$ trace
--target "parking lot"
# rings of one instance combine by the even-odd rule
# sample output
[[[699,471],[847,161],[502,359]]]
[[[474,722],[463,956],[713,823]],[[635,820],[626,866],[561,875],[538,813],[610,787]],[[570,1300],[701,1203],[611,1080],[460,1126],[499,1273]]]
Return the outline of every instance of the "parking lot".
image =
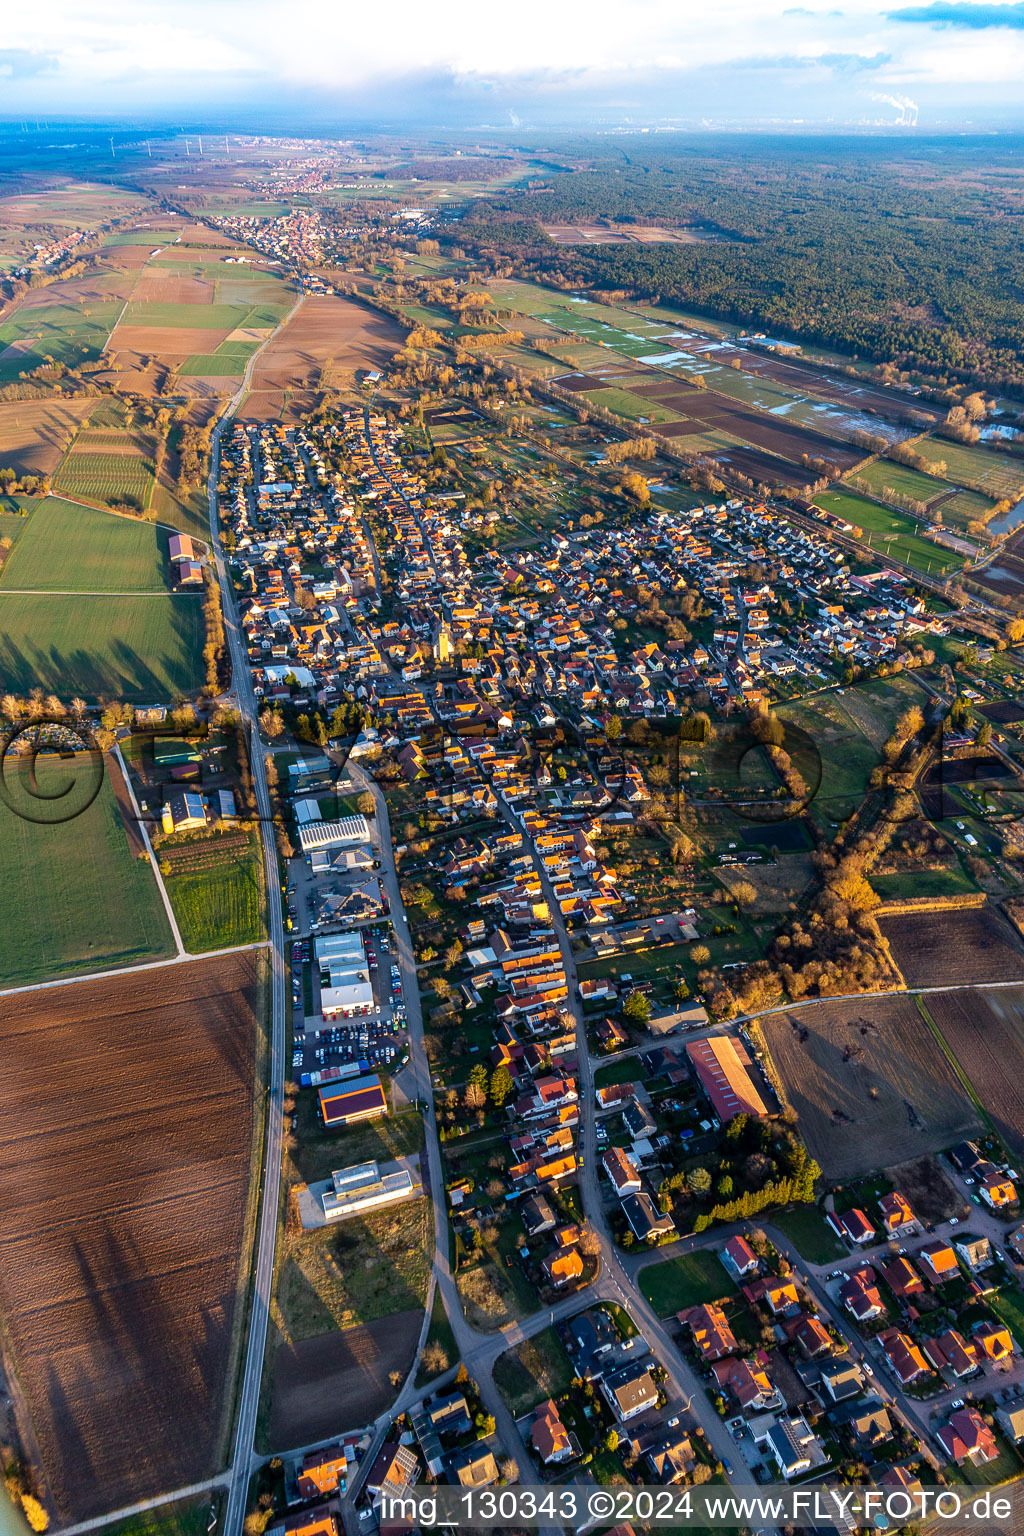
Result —
[[[291,947],[293,1024],[292,1076],[363,1060],[371,1068],[396,1071],[407,1054],[406,1007],[388,923],[362,925],[374,1003],[371,1014],[324,1022],[320,1013],[320,983],[313,938],[294,940]]]

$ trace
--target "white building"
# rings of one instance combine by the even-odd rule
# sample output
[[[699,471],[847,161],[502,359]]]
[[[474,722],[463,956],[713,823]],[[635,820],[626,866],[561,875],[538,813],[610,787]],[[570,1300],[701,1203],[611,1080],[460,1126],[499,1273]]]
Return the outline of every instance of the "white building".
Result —
[[[399,1167],[393,1172],[381,1175],[376,1160],[333,1172],[331,1178],[331,1187],[323,1193],[322,1200],[325,1218],[328,1222],[340,1219],[362,1210],[370,1209],[411,1197],[420,1188],[408,1167]]]
[[[299,827],[298,832],[302,853],[308,857],[315,850],[352,846],[370,841],[369,828],[365,816],[356,815],[329,822],[321,820]]]
[[[368,1015],[374,1008],[373,991],[362,936],[357,932],[319,936],[314,944],[321,975],[321,1011],[325,1020],[341,1017],[349,1018]]]

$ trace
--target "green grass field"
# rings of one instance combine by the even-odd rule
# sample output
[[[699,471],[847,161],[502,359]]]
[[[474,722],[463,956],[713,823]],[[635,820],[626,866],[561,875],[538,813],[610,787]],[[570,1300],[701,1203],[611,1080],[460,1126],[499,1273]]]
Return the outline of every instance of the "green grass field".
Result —
[[[83,596],[73,601],[52,595],[22,595],[0,591],[0,691],[26,695],[35,685],[66,700],[78,695],[89,701],[102,695],[132,702],[172,701],[199,688],[202,676],[201,655],[205,635],[200,597],[185,595],[110,598]]]
[[[982,491],[996,499],[1006,496],[1016,499],[1024,488],[1024,458],[974,445],[962,445],[937,437],[922,440],[915,445],[915,450],[931,463],[945,462],[946,467],[942,477],[951,483]]]
[[[593,403],[630,420],[644,419],[659,423],[683,419],[680,414],[659,405],[654,401],[634,394],[624,389],[612,387],[585,392],[585,397]]]
[[[190,354],[179,367],[178,372],[186,376],[219,376],[240,378],[244,374],[246,358],[230,355],[224,355],[218,353]]]
[[[97,799],[79,814],[57,825],[42,825],[25,819],[0,802],[0,858],[5,874],[0,886],[0,924],[5,938],[0,948],[0,984],[14,986],[171,955],[174,949],[169,926],[150,865],[132,856],[109,778],[104,776]],[[86,787],[94,782],[85,763],[66,764],[45,758],[37,761],[37,776],[42,794],[55,795],[71,781]],[[14,778],[9,795],[17,805],[37,815],[31,795],[22,792]],[[68,797],[68,812],[83,804],[82,795]]]
[[[114,301],[97,301],[83,306],[57,305],[17,310],[0,324],[0,384],[15,381],[20,373],[32,370],[42,364],[47,356],[58,362],[73,366],[99,357],[122,306]],[[19,344],[17,351],[5,357],[4,350],[15,343]]]
[[[242,305],[218,304],[185,304],[150,301],[134,301],[127,306],[121,325],[133,327],[160,327],[217,330],[227,332],[244,323],[245,309]]]
[[[822,1264],[843,1259],[847,1256],[847,1250],[828,1225],[822,1212],[813,1206],[797,1206],[772,1215],[772,1222],[790,1239],[800,1256],[812,1264]]]
[[[972,490],[959,490],[951,497],[941,503],[941,512],[945,524],[966,528],[972,520],[983,520],[995,505],[995,501],[990,497]]]
[[[139,229],[109,233],[101,242],[103,246],[140,245],[156,248],[172,244],[180,230],[171,229],[165,230]]]
[[[155,481],[152,461],[140,455],[95,452],[77,444],[72,448],[60,467],[53,483],[55,489],[67,495],[104,503],[125,502],[144,510],[148,507]]]
[[[661,1318],[686,1308],[715,1301],[732,1294],[735,1285],[714,1252],[699,1250],[652,1266],[641,1271],[639,1279],[640,1290]]]
[[[959,864],[955,863],[946,869],[918,869],[889,874],[872,874],[869,881],[883,901],[917,897],[958,895],[976,890],[975,884]]]
[[[262,900],[258,841],[253,833],[248,854],[241,856],[235,848],[213,867],[173,874],[164,873],[164,881],[186,949],[195,954],[257,941],[263,937]]]
[[[864,468],[855,471],[853,477],[864,482],[875,495],[883,495],[886,488],[919,501],[927,503],[945,489],[944,482],[897,463],[884,459],[878,459]]]
[[[42,500],[30,520],[11,519],[24,524],[24,531],[4,566],[0,584],[1,589],[49,592],[167,592],[167,533],[149,524],[76,505],[53,495]]]
[[[918,526],[910,517],[872,502],[852,491],[824,493],[815,497],[816,504],[845,518],[862,529],[865,544],[917,570],[937,576],[963,566],[963,558],[925,538],[916,531]]]

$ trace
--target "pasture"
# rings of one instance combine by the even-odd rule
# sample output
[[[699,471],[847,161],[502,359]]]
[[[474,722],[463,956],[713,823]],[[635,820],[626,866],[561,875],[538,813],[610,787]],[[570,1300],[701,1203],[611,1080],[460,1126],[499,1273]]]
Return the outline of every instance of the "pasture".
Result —
[[[797,1113],[800,1133],[827,1180],[837,1183],[945,1147],[980,1128],[976,1110],[910,997],[864,997],[851,1002],[825,1001],[791,1013],[770,1015],[759,1025],[787,1101]]]
[[[936,437],[924,439],[915,445],[915,450],[932,464],[945,463],[945,471],[934,470],[950,483],[981,491],[995,499],[1006,497],[1017,499],[1024,490],[1024,458],[978,445],[964,445]]]
[[[136,856],[141,846],[134,828],[125,828],[107,763],[97,799],[70,819],[50,825],[28,820],[5,802],[0,802],[0,858],[5,872],[0,887],[0,924],[5,938],[0,950],[0,984],[8,988],[101,969],[133,964],[174,953],[171,932],[151,867]],[[38,793],[33,796],[26,769],[7,767],[8,800],[31,816],[39,813],[38,795],[50,796],[69,791],[61,803],[69,813],[84,805],[95,782],[90,764],[83,753],[71,763],[48,757],[37,759]]]
[[[205,636],[201,600],[195,595],[120,597],[81,596],[73,602],[56,595],[22,595],[0,589],[0,690],[24,695],[37,686],[66,700],[78,695],[90,702],[101,695],[136,702],[172,701],[197,690],[202,679],[201,654]]]
[[[863,482],[873,494],[884,497],[887,489],[927,504],[946,489],[943,482],[913,469],[887,459],[877,459],[870,464],[854,471],[855,479]]]
[[[205,1478],[222,1466],[230,1425],[240,1320],[251,1238],[256,1043],[262,1026],[262,961],[252,952],[0,1000],[0,1038],[19,1063],[0,1104],[0,1239],[4,1251],[0,1295],[6,1334],[31,1414],[44,1474],[62,1522],[91,1518]]]
[[[167,592],[167,532],[148,524],[68,502],[54,495],[42,499],[4,566],[0,582],[0,590],[40,592]]]

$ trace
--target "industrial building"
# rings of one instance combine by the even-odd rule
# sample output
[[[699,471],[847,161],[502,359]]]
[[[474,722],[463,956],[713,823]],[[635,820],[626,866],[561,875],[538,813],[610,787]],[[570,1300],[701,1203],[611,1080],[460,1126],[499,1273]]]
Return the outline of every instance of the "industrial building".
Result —
[[[364,1121],[384,1117],[388,1112],[387,1100],[378,1075],[365,1075],[356,1078],[323,1086],[319,1089],[320,1112],[326,1128],[341,1128]]]
[[[315,952],[320,968],[321,1012],[325,1021],[369,1015],[374,1009],[374,997],[363,939],[359,932],[351,932],[318,936],[315,941]]]
[[[372,1209],[410,1198],[422,1192],[422,1186],[409,1167],[400,1164],[388,1165],[394,1170],[382,1173],[376,1160],[332,1172],[331,1185],[323,1194],[322,1201],[325,1218],[329,1222],[341,1219],[360,1211]]]
[[[308,856],[316,850],[352,846],[370,841],[369,826],[364,816],[358,815],[331,821],[315,820],[298,828],[298,836],[303,855]]]

